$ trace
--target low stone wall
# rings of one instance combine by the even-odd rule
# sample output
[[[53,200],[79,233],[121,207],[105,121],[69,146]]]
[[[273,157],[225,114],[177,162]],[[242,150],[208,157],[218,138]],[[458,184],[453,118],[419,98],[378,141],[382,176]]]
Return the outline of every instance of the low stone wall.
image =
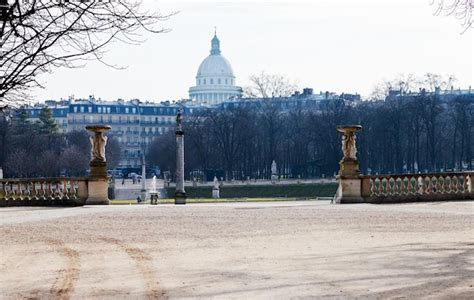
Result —
[[[30,178],[8,179],[0,179],[0,207],[11,206],[73,206],[84,205],[88,196],[88,179],[84,177],[70,177],[66,178],[60,177],[58,178]]]

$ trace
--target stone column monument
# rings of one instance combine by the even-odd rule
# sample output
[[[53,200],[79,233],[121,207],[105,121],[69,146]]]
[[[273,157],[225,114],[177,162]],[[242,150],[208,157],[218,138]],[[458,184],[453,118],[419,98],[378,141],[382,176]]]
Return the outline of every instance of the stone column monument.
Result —
[[[176,187],[174,196],[175,200],[175,204],[186,204],[186,195],[184,187],[184,132],[182,126],[183,117],[182,112],[183,114],[181,107],[178,111],[176,118],[177,127],[175,132],[176,136],[177,147],[176,154]]]
[[[108,125],[90,125],[85,128],[94,135],[90,137],[91,145],[91,160],[89,164],[90,168],[90,173],[88,183],[88,198],[86,201],[86,205],[106,205],[110,204],[108,197],[108,181],[106,160],[105,153],[105,149],[107,141],[106,132],[112,128]]]
[[[361,179],[358,160],[356,156],[357,152],[356,143],[356,132],[362,129],[362,126],[358,125],[339,125],[336,130],[342,133],[342,145],[343,159],[339,162],[340,168],[337,178],[339,182],[339,186],[333,201],[335,203],[359,203],[363,202],[361,191]]]
[[[214,199],[218,199],[220,198],[219,183],[219,182],[216,176],[215,175],[213,182],[214,183],[212,192],[212,196]]]

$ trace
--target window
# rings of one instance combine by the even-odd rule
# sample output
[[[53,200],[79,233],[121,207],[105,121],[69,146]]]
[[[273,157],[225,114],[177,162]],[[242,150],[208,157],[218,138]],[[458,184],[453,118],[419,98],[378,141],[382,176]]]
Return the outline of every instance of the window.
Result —
[[[221,79],[219,78],[218,80],[218,84],[221,84]]]
[[[92,108],[90,105],[88,108],[88,112],[91,113],[92,113]]]
[[[74,113],[77,113],[78,109],[77,107],[74,107]]]
[[[210,80],[210,84],[213,84],[213,80],[214,81],[212,77]]]
[[[132,108],[132,113],[135,114],[136,112],[136,108]]]
[[[228,83],[228,79],[226,77],[225,82],[226,86]]]
[[[80,108],[80,112],[83,113],[84,113],[84,108],[82,105]]]
[[[129,108],[125,108],[125,113],[128,114],[129,112]]]
[[[203,84],[206,85],[206,79],[203,79]]]
[[[109,107],[105,108],[107,109],[107,113],[111,114],[109,113],[111,113],[111,108]]]
[[[102,113],[102,107],[98,107],[98,109],[97,107],[98,113]]]

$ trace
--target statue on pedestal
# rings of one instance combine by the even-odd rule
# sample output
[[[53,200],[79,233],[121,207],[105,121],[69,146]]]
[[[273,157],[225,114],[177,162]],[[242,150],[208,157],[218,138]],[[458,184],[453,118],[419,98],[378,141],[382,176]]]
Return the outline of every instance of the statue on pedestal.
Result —
[[[346,132],[342,137],[342,150],[344,157],[344,159],[349,159],[356,160],[356,155],[357,151],[356,146],[356,136],[352,133],[354,132]]]
[[[91,155],[92,161],[96,161],[105,162],[106,160],[105,149],[107,142],[107,136],[105,136],[100,132],[95,132],[95,133],[94,137],[90,137],[91,146]]]

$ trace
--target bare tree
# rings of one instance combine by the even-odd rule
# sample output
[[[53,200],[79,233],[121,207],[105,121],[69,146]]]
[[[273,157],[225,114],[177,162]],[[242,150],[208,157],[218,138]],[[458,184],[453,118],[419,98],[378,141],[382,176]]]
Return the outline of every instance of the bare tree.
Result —
[[[98,60],[109,66],[119,68],[119,66],[107,64],[103,59],[108,45],[114,42],[122,42],[134,44],[139,44],[144,41],[140,38],[140,32],[162,33],[168,30],[157,26],[159,22],[167,20],[170,16],[153,13],[144,10],[141,5],[141,1],[129,0],[53,1],[45,0],[15,1],[0,0],[0,108],[7,106],[19,106],[28,98],[30,89],[44,86],[37,80],[37,75],[51,71],[55,68],[62,67],[73,68],[83,66],[87,60]]]
[[[262,71],[261,73],[254,75],[250,76],[250,85],[243,88],[245,98],[246,97],[254,98],[259,97],[264,98],[283,97],[287,97],[294,93],[298,88],[297,84],[286,77],[282,75],[276,74],[269,74]]]
[[[60,157],[61,167],[70,175],[74,175],[83,176],[88,168],[88,163],[90,159],[89,155],[85,154],[83,150],[74,145],[67,148],[62,152]]]
[[[453,16],[462,21],[462,25],[464,29],[463,33],[467,31],[470,28],[474,27],[472,16],[474,7],[474,0],[431,0],[431,4],[437,7],[435,14],[438,15],[442,14],[447,15]]]

